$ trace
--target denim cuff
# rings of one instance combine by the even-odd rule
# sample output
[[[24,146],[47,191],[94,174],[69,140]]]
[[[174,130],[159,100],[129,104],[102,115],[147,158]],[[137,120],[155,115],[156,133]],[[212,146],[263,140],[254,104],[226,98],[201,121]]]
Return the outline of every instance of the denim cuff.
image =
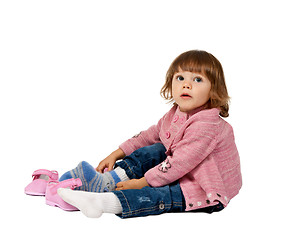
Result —
[[[115,163],[115,168],[118,167],[119,167],[125,170],[127,176],[131,179],[136,179],[137,177],[133,171],[132,170],[132,166],[131,168],[125,160],[123,160]]]
[[[151,215],[158,215],[170,211],[172,207],[172,203],[169,197],[167,196],[162,200],[156,202],[154,201],[150,201],[144,196],[138,195],[140,197],[135,197],[136,194],[137,196],[137,189],[133,189],[133,190],[114,191],[113,193],[116,195],[121,203],[122,209],[122,213],[120,214],[115,214],[119,217],[122,218],[139,217]],[[138,198],[135,202],[134,198]],[[151,202],[148,205],[147,202]],[[133,191],[132,195],[131,192],[129,191]]]

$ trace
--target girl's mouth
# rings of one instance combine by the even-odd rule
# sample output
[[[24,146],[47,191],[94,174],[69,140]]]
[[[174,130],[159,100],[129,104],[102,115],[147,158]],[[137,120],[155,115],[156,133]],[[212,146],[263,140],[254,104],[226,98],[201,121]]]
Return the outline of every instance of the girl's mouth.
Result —
[[[184,92],[181,96],[181,98],[186,99],[192,98],[191,97],[189,94],[185,93]]]

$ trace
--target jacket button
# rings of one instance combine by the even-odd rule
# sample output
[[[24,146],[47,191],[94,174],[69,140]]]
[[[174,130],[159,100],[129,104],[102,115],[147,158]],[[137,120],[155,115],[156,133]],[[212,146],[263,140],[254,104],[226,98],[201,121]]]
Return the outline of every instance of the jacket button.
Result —
[[[177,114],[173,119],[173,122],[176,123],[178,121],[179,117]]]
[[[189,203],[189,207],[193,207],[193,204],[191,203]]]
[[[159,205],[159,209],[162,210],[166,207],[165,206],[164,203],[160,203]]]
[[[166,137],[167,139],[170,138],[171,135],[170,132],[166,132]]]

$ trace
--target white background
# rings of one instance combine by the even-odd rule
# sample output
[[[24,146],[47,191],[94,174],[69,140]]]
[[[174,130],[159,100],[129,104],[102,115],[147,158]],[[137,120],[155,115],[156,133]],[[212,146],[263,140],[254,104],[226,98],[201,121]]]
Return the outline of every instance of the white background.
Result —
[[[11,0],[0,2],[0,105],[1,217],[3,221],[0,233],[1,238],[10,239],[20,236],[24,238],[60,239],[103,238],[139,239],[149,237],[160,239],[266,239],[270,238],[295,239],[295,177],[293,164],[295,160],[295,83],[295,8],[292,1],[158,1],[61,1],[17,1]],[[233,199],[224,211],[211,215],[194,213],[169,214],[124,220],[107,213],[98,219],[89,219],[79,212],[70,213],[45,205],[43,197],[32,197],[24,194],[24,188],[31,180],[31,173],[38,168],[54,169],[62,173],[74,167],[83,159],[95,166],[122,142],[157,122],[170,107],[159,95],[168,66],[180,53],[192,49],[203,49],[215,55],[223,65],[229,93],[232,98],[229,121],[233,126],[241,159],[243,187],[239,195]]]

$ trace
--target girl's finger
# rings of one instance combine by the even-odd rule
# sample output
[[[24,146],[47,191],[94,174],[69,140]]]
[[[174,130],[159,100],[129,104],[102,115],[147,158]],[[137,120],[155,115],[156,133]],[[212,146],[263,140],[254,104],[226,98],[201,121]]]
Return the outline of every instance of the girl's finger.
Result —
[[[108,167],[108,171],[112,171],[113,169],[113,165],[111,166],[110,164]]]

